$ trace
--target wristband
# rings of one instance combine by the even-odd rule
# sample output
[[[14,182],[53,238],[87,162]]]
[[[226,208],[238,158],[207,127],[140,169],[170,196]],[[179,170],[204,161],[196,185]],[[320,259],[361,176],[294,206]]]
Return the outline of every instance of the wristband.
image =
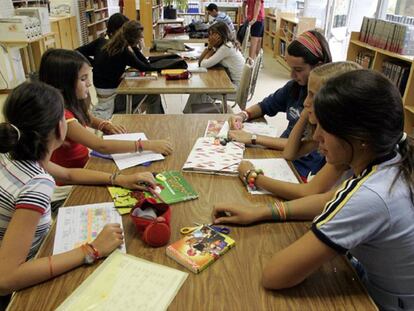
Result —
[[[87,243],[81,245],[81,249],[85,255],[84,259],[84,263],[90,265],[94,263],[98,259],[94,254],[94,253],[89,251],[88,245],[91,245]]]
[[[243,120],[243,122],[248,121],[250,117],[249,113],[245,110],[241,111],[241,112]]]
[[[279,215],[281,221],[285,221],[287,220],[287,216],[285,208],[285,204],[281,201],[276,200],[274,204],[275,209],[278,211]]]
[[[273,203],[268,203],[268,205],[267,205],[269,208],[271,212],[272,217],[275,221],[279,221],[279,217],[277,216],[275,212],[274,205]]]
[[[120,175],[120,172],[116,172],[111,175],[110,176],[109,181],[111,185],[114,185],[115,180],[118,175]]]
[[[100,254],[98,250],[90,243],[86,243],[87,246],[91,248],[89,249],[92,249],[93,254],[96,259],[99,259],[100,258]]]

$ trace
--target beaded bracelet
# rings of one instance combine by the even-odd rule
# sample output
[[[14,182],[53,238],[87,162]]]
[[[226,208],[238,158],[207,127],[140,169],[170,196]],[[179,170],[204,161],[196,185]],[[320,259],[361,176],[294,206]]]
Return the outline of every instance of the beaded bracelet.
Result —
[[[252,190],[256,190],[257,188],[255,184],[257,179],[259,175],[264,175],[263,170],[261,169],[253,169],[246,171],[244,175],[243,176],[245,184]]]

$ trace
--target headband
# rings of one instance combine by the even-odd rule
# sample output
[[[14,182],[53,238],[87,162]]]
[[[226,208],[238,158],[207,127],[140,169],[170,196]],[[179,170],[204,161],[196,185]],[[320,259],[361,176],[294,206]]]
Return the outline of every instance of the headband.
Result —
[[[323,57],[323,52],[321,44],[314,34],[309,31],[306,31],[296,38],[296,40],[300,43],[307,49],[316,57],[322,59]]]
[[[17,132],[17,141],[19,141],[21,136],[20,130],[14,125],[11,123],[8,124]]]

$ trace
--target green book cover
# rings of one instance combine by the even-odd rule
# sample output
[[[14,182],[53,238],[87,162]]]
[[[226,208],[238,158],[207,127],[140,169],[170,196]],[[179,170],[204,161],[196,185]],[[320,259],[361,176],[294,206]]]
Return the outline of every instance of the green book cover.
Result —
[[[151,192],[145,191],[131,190],[120,187],[108,187],[109,192],[115,204],[115,208],[131,208],[143,197],[150,197],[155,199],[159,202],[163,202],[170,204],[186,201],[198,198],[198,195],[187,181],[186,181],[181,173],[177,171],[166,171],[156,175],[156,182],[158,186],[158,196],[154,196]]]

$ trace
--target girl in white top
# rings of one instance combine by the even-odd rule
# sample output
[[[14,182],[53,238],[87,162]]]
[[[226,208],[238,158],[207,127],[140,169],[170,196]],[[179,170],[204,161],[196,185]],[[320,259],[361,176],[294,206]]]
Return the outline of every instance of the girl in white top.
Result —
[[[210,68],[217,65],[220,65],[225,68],[232,82],[235,86],[237,88],[240,84],[242,72],[245,61],[241,52],[237,47],[233,37],[227,25],[222,22],[217,22],[210,26],[209,30],[208,45],[201,55],[199,61],[199,67]],[[213,103],[215,98],[214,95],[202,94],[191,94],[184,109],[184,113],[189,113],[194,112],[195,106],[200,104]],[[230,95],[228,98],[233,99]]]

